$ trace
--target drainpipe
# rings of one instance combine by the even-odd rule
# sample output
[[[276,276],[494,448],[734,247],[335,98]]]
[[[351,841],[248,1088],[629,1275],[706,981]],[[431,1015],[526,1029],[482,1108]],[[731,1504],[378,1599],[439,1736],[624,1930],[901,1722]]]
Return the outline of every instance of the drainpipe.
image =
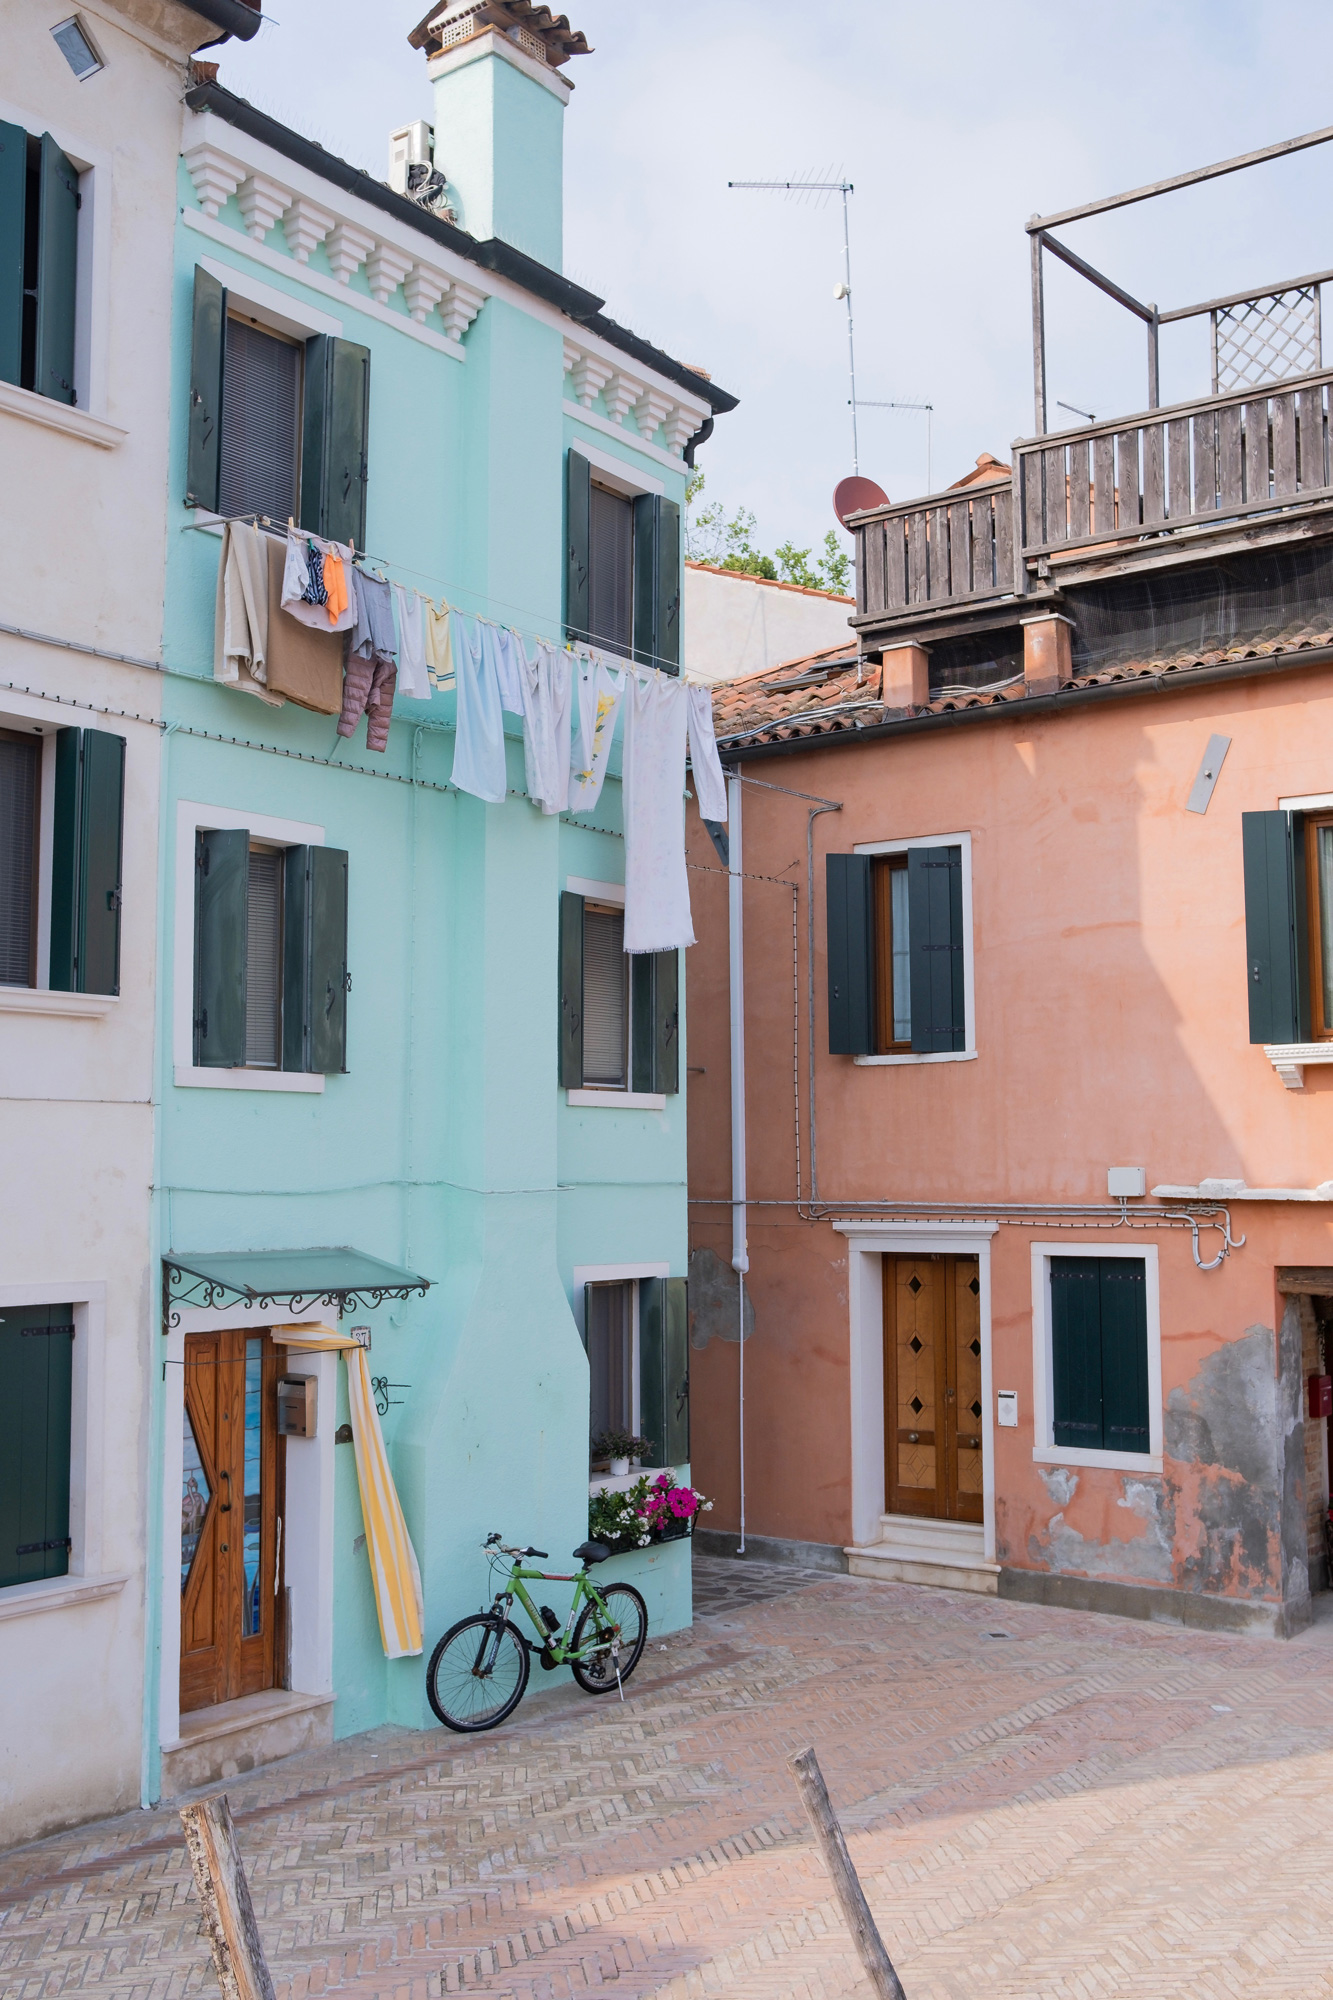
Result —
[[[745,1097],[742,833],[742,779],[734,772],[728,778],[729,959],[732,1171],[732,1266],[738,1276],[738,1405],[739,1539],[738,1554],[745,1554],[744,1283],[748,1265],[746,1214],[746,1132]]]

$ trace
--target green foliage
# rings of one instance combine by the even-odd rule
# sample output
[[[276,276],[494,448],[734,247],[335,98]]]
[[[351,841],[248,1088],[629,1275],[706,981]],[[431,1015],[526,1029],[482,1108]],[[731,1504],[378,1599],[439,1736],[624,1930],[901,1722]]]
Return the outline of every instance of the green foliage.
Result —
[[[728,518],[722,503],[714,501],[700,508],[696,505],[705,487],[705,474],[695,469],[686,486],[686,552],[689,559],[727,570],[840,594],[849,594],[851,557],[832,528],[825,534],[823,552],[811,563],[811,548],[797,549],[790,540],[781,544],[771,558],[755,546],[756,515],[741,506]]]

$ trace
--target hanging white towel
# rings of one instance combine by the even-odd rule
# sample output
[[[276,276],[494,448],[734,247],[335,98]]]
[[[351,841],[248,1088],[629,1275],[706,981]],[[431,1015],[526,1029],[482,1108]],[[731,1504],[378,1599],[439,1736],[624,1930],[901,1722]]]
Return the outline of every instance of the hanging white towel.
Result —
[[[224,526],[216,596],[214,677],[220,682],[253,694],[270,706],[283,706],[283,699],[267,689],[268,604],[267,553],[264,538],[255,528],[244,522],[228,522]]]
[[[600,797],[615,730],[616,717],[625,688],[625,670],[611,667],[600,654],[579,654],[573,669],[574,730],[571,745],[571,773],[568,798],[570,810],[594,811]]]
[[[623,770],[623,802],[626,852],[624,950],[630,953],[654,952],[694,944],[684,846],[684,793],[688,706],[686,688],[677,680],[653,673],[641,680],[633,676],[629,692]]]
[[[711,691],[705,684],[686,684],[688,715],[690,760],[699,812],[703,819],[717,823],[727,820],[727,797],[725,779],[715,743]]]
[[[423,614],[423,601],[419,593],[395,582],[391,587],[398,637],[398,666],[397,693],[413,699],[428,701],[431,694],[425,651],[425,630]]]
[[[452,780],[455,786],[490,803],[504,803],[507,789],[505,749],[495,646],[486,639],[496,629],[485,622],[455,613],[452,617],[452,650],[457,682],[456,736]]]
[[[573,661],[568,650],[539,640],[533,655],[525,652],[523,690],[525,769],[528,794],[549,816],[567,808],[570,779]]]
[[[519,634],[511,629],[491,626],[488,631],[488,643],[494,648],[502,709],[520,716],[525,712],[524,692],[526,656],[523,642]]]

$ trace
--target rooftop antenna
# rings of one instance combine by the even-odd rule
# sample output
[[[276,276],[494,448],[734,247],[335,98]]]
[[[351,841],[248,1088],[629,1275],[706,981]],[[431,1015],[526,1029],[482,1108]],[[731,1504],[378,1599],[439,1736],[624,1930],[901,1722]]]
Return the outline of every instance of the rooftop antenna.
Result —
[[[839,192],[841,196],[844,225],[844,280],[835,288],[834,298],[846,302],[851,396],[849,400],[852,416],[854,474],[859,472],[852,299],[851,291],[848,195],[854,191],[854,185],[844,180],[817,180],[729,181],[728,188],[738,190],[825,193]]]
[[[928,494],[931,490],[931,429],[933,413],[933,403],[913,400],[896,400],[880,401],[872,399],[863,399],[862,407],[879,408],[927,413],[927,474],[926,489]]]
[[[1060,399],[1056,399],[1058,407],[1083,418],[1089,423],[1094,423],[1096,419],[1094,413],[1085,411]]]

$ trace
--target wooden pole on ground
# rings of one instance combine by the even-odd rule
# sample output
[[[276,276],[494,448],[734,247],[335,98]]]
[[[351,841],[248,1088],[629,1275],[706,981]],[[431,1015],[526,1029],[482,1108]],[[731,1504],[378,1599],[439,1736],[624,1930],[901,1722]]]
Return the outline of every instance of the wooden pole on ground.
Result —
[[[813,1747],[795,1753],[786,1761],[798,1784],[809,1821],[818,1841],[846,1923],[862,1963],[880,2000],[906,2000],[905,1994],[871,1914],[831,1803]]]
[[[180,1814],[223,2000],[275,2000],[274,1988],[261,1943],[226,1794],[216,1795],[181,1808]]]

